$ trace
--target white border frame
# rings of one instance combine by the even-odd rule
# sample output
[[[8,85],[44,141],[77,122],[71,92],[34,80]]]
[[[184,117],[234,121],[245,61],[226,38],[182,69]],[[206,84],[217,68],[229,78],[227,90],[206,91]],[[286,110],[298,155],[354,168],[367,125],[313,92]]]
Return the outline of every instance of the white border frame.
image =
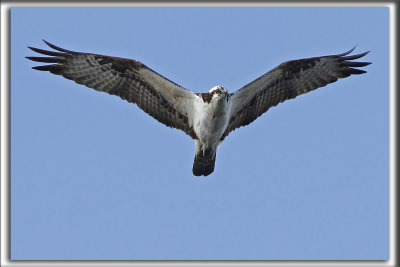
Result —
[[[395,101],[397,97],[396,90],[396,46],[397,38],[395,30],[396,20],[396,7],[394,2],[378,2],[362,3],[352,2],[348,3],[342,2],[315,3],[311,2],[301,3],[286,2],[278,3],[258,3],[254,2],[244,3],[225,3],[221,2],[213,3],[201,3],[197,2],[191,3],[184,2],[158,3],[131,3],[119,2],[111,3],[69,2],[54,3],[50,2],[40,2],[34,3],[14,1],[14,2],[1,3],[1,144],[1,244],[1,266],[111,266],[229,266],[368,266],[397,266],[397,257],[396,253],[397,237],[396,223],[397,219],[396,208],[396,182],[395,178],[397,172],[395,163],[396,141]],[[45,6],[60,7],[95,7],[100,6],[105,7],[146,6],[164,6],[173,7],[177,6],[198,7],[202,6],[215,7],[246,7],[308,7],[312,6],[327,7],[390,7],[390,21],[389,25],[390,31],[390,100],[389,104],[390,110],[389,114],[390,122],[390,156],[389,163],[390,185],[389,189],[390,203],[390,227],[390,237],[389,260],[385,261],[10,261],[10,217],[11,213],[10,200],[10,187],[11,183],[10,168],[10,74],[9,70],[10,62],[10,7],[43,7]]]

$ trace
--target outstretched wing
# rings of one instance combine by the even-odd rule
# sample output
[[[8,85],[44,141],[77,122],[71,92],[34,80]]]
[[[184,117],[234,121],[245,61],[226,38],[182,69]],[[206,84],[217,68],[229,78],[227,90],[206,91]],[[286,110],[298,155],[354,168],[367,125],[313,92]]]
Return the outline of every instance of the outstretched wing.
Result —
[[[33,69],[50,72],[59,75],[96,90],[106,92],[112,95],[116,95],[125,100],[132,103],[136,103],[140,108],[163,124],[182,130],[192,138],[196,138],[192,125],[193,112],[192,101],[198,97],[192,92],[176,84],[157,73],[138,61],[134,60],[95,54],[77,52],[64,49],[43,41],[50,47],[60,52],[43,50],[38,48],[28,47],[34,51],[51,57],[26,57],[34,61],[56,64],[33,67]]]
[[[232,103],[231,113],[229,123],[227,129],[221,138],[223,139],[232,131],[242,126],[248,125],[270,108],[284,101],[306,93],[334,82],[340,78],[344,78],[354,74],[361,74],[367,72],[354,67],[363,67],[372,63],[366,62],[362,62],[350,61],[364,56],[369,52],[351,56],[346,56],[354,50],[354,48],[349,51],[341,54],[335,55],[302,59],[284,62],[272,70],[255,80],[245,86],[231,95]]]

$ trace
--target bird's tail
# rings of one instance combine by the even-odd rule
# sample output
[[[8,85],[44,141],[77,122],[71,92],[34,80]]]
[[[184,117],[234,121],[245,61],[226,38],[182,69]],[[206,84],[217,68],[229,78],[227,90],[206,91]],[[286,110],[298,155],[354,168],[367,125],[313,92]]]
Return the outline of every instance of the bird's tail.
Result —
[[[214,170],[215,163],[216,157],[216,151],[212,149],[207,149],[204,153],[201,150],[197,152],[194,159],[193,168],[193,174],[196,176],[200,176],[202,175],[207,176],[213,172]]]

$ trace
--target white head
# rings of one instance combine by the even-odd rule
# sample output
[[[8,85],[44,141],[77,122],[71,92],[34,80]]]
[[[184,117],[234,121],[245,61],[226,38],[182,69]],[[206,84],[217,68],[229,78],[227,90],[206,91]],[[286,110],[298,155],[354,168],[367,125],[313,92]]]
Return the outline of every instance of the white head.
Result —
[[[227,102],[229,99],[229,95],[227,90],[222,86],[215,86],[209,91],[209,95],[211,98],[212,99],[225,99]]]
[[[228,91],[222,86],[216,86],[212,88],[212,90],[211,88],[209,92],[210,94],[212,93],[216,93],[218,95],[223,95],[227,94]]]

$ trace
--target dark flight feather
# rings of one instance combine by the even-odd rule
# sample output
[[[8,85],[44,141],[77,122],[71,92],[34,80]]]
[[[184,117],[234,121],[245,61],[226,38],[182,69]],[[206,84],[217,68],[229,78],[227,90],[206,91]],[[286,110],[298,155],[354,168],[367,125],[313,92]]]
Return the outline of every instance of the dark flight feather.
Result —
[[[362,74],[367,71],[355,68],[357,67],[363,67],[372,63],[368,62],[356,62],[348,60],[358,59],[368,54],[368,51],[357,55],[348,56],[354,49],[354,48],[344,53],[335,55],[302,59],[289,61],[283,63],[259,78],[251,82],[239,90],[229,96],[232,97],[233,105],[230,119],[228,127],[221,139],[222,140],[231,132],[237,128],[248,125],[264,113],[271,107],[302,94],[304,94],[323,86],[354,74]]]
[[[140,62],[133,60],[96,54],[76,52],[58,47],[46,41],[43,41],[50,47],[60,52],[49,51],[32,47],[27,47],[36,52],[51,57],[25,57],[33,61],[54,64],[32,67],[40,71],[48,71],[54,74],[59,75],[96,90],[106,92],[110,94],[115,95],[129,102],[137,104],[140,108],[163,124],[182,130],[193,138],[196,138],[193,128],[190,124],[188,118],[190,112],[181,107],[176,107],[175,97],[188,98],[195,97],[195,94],[170,81],[152,70]],[[157,81],[160,81],[172,90],[166,91],[161,89]]]

